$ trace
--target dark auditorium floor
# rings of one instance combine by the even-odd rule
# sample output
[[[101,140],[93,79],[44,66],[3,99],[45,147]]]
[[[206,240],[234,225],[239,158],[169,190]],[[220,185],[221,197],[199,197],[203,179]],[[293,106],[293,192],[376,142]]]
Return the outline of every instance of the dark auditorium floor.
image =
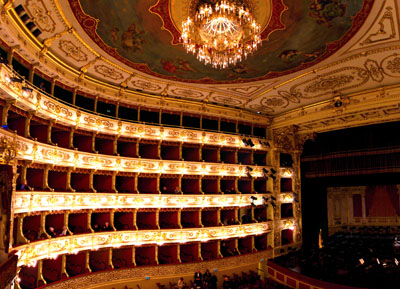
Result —
[[[327,240],[325,240],[323,248],[303,249],[275,259],[274,261],[279,265],[310,277],[329,282],[350,286],[366,288],[400,288],[400,228],[396,227],[371,227],[357,228],[353,227],[347,231],[334,234]],[[396,246],[396,236],[399,241]]]

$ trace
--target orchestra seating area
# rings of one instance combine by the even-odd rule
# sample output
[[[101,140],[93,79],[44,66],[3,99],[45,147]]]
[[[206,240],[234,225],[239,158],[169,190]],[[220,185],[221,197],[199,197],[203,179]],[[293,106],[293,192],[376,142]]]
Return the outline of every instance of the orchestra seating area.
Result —
[[[254,271],[250,270],[249,272],[243,272],[231,275],[224,275],[223,278],[224,282],[222,283],[223,289],[288,289],[291,287],[288,287],[275,281],[275,280],[268,278],[264,278],[264,280],[261,280],[258,274]],[[175,283],[169,282],[169,285],[163,284],[158,284],[158,289],[173,289],[177,288]],[[197,288],[192,280],[184,280],[186,286],[183,288]],[[203,289],[214,289],[213,284],[207,282],[203,282]]]
[[[328,282],[363,288],[397,288],[400,281],[400,268],[399,264],[400,256],[400,247],[398,240],[400,237],[400,228],[387,226],[352,226],[350,227],[344,227],[342,231],[336,233],[324,241],[323,248],[311,248],[289,253],[288,255],[275,258],[274,262],[283,267],[290,268],[295,271],[310,277]]]

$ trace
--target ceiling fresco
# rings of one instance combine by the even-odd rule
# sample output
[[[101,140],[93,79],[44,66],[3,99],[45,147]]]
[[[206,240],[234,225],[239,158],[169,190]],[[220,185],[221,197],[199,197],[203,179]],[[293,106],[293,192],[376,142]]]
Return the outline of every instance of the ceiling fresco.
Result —
[[[116,59],[139,71],[161,78],[186,82],[217,84],[246,82],[274,78],[310,67],[330,56],[340,48],[359,30],[369,13],[374,0],[284,0],[252,1],[254,14],[259,22],[263,24],[263,39],[262,47],[243,62],[224,70],[215,69],[199,62],[195,56],[187,53],[179,42],[179,24],[188,12],[190,0],[177,1],[173,0],[116,0],[112,1],[98,0],[69,0],[71,9],[85,31],[95,42],[101,48]]]

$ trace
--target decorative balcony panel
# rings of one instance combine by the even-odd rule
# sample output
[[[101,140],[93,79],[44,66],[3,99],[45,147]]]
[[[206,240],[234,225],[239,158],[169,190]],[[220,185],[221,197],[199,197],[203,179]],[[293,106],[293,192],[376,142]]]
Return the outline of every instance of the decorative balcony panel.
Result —
[[[111,209],[144,208],[194,208],[213,207],[217,208],[250,206],[252,201],[249,195],[165,195],[143,194],[119,194],[107,193],[109,194],[97,193],[47,192],[16,191],[14,197],[14,203],[13,210],[14,214],[44,211],[53,211],[64,210],[73,211],[87,209]],[[267,195],[253,195],[257,199],[252,202],[256,205],[263,205],[262,197]]]
[[[76,254],[81,251],[90,250],[97,250],[103,248],[117,248],[123,246],[160,245],[174,243],[199,242],[206,242],[210,240],[216,240],[241,237],[266,233],[270,231],[270,223],[261,223],[231,226],[191,229],[179,229],[157,230],[149,231],[145,230],[137,231],[119,231],[67,236],[34,242],[14,248],[17,252],[16,253],[19,257],[18,266],[35,266],[37,261],[44,259],[54,259],[63,254]]]
[[[163,174],[178,174],[201,175],[240,176],[247,176],[247,170],[245,165],[211,163],[189,162],[162,160],[142,159],[95,154],[67,149],[45,144],[18,136],[6,130],[1,130],[0,137],[7,143],[15,143],[18,152],[17,159],[28,160],[38,163],[85,169],[117,171],[142,173]],[[260,177],[263,175],[262,170],[263,167],[249,166],[253,169],[252,174],[253,177]]]
[[[195,130],[155,126],[146,125],[135,123],[122,121],[85,112],[64,104],[38,91],[35,87],[29,86],[32,90],[22,90],[23,86],[28,84],[12,81],[14,76],[11,70],[3,64],[0,64],[0,89],[6,93],[0,96],[7,100],[17,100],[16,105],[21,108],[27,111],[35,111],[37,116],[56,121],[65,125],[79,129],[106,134],[139,138],[159,140],[180,141],[190,143],[217,145],[240,148],[244,147],[255,150],[268,150],[268,148],[260,144],[257,138],[250,138],[254,144],[254,147],[249,147],[244,144],[241,136]]]

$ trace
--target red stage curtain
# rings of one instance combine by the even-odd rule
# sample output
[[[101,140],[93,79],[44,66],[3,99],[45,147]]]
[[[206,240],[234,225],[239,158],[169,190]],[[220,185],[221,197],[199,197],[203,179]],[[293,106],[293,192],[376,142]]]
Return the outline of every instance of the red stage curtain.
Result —
[[[374,217],[387,217],[399,215],[399,203],[398,190],[396,185],[385,185],[383,186],[370,186],[366,188],[366,204],[367,216]]]

